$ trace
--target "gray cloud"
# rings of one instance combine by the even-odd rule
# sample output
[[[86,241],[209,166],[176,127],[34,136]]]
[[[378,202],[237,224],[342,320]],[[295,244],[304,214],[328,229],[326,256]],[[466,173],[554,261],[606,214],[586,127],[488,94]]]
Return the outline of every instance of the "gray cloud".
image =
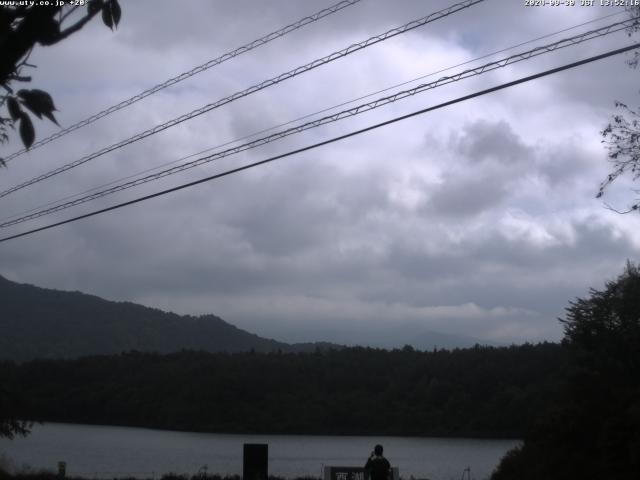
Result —
[[[452,139],[450,147],[453,151],[468,158],[473,163],[485,162],[502,164],[507,166],[520,163],[524,163],[531,159],[531,154],[520,138],[515,133],[510,125],[504,120],[493,122],[485,120],[479,120],[464,126],[462,133]]]

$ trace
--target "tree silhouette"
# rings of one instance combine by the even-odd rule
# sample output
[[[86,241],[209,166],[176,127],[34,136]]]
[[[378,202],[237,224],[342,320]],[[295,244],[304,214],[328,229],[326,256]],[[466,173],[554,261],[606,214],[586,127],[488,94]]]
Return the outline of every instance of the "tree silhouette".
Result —
[[[601,133],[603,137],[602,141],[608,149],[608,156],[612,166],[612,170],[601,184],[597,194],[597,198],[603,197],[607,187],[620,177],[629,173],[634,181],[640,179],[640,113],[621,102],[616,102],[616,107],[620,112],[614,115],[611,120]],[[637,19],[627,31],[630,37],[640,30],[640,6],[626,7],[630,17]],[[628,213],[640,210],[640,199],[636,199],[625,212],[612,209],[620,213]],[[631,68],[637,69],[640,59],[640,52],[636,51],[633,58],[627,62]],[[640,194],[640,189],[634,191]]]
[[[35,140],[35,130],[30,114],[40,118],[45,117],[57,124],[53,113],[56,109],[52,98],[46,91],[39,89],[23,89],[15,90],[14,83],[31,82],[31,77],[24,74],[25,69],[35,67],[27,62],[35,45],[51,46],[67,38],[81,29],[100,12],[104,24],[112,29],[118,25],[121,17],[121,10],[117,0],[88,0],[86,4],[86,10],[80,15],[81,10],[80,5],[63,5],[59,6],[25,5],[0,6],[0,86],[5,90],[0,97],[0,107],[5,107],[6,115],[0,114],[0,144],[9,141],[9,129],[13,129],[17,126],[20,137],[25,147],[29,148]],[[0,164],[4,165],[4,161],[0,157]]]
[[[19,418],[17,409],[22,399],[12,391],[1,385],[0,386],[0,411],[2,416],[0,418],[0,438],[5,437],[10,439],[20,435],[24,436],[28,434],[31,426],[31,422]]]
[[[589,298],[579,299],[569,305],[564,321],[565,333],[563,345],[567,350],[569,359],[562,393],[555,398],[555,408],[544,417],[527,437],[523,445],[506,456],[493,476],[493,480],[516,479],[520,480],[581,478],[588,479],[618,479],[635,478],[640,469],[640,269],[629,262],[624,272],[617,280],[606,283],[604,290],[591,290]]]

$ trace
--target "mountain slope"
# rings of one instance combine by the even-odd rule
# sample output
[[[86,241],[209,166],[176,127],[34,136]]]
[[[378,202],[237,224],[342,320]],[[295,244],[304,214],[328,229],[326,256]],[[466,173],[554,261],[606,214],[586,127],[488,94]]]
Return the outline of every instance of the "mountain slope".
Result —
[[[112,302],[92,295],[48,289],[12,282],[0,276],[0,359],[23,361],[38,358],[72,358],[86,355],[118,353],[133,350],[167,353],[187,349],[220,352],[295,350],[307,350],[313,348],[312,344],[298,347],[257,336],[236,327],[213,315],[195,316],[183,316],[127,302]]]

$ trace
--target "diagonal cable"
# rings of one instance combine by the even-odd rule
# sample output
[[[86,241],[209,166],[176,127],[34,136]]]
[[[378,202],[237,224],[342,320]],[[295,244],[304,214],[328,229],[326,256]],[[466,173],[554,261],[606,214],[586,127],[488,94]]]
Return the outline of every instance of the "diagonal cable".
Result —
[[[226,104],[284,81],[353,53],[424,25],[448,16],[486,0],[466,0],[396,28],[390,30],[382,34],[371,37],[362,42],[352,44],[348,47],[267,80],[200,108],[152,128],[120,142],[111,145],[93,153],[24,182],[0,193],[0,199],[12,193],[81,165],[105,154],[128,145],[203,114]]]
[[[463,62],[390,86],[332,106],[324,108],[315,112],[306,114],[300,117],[245,135],[185,156],[111,181],[88,189],[81,192],[76,193],[44,203],[23,211],[8,215],[0,219],[0,223],[44,208],[53,205],[82,196],[124,181],[173,165],[205,153],[222,148],[259,135],[276,130],[336,109],[374,96],[433,76],[460,67],[518,48],[581,27],[613,17],[622,15],[626,12],[621,11],[603,16],[522,42],[512,46],[503,48]]]
[[[448,84],[479,75],[567,47],[572,46],[626,29],[634,23],[636,19],[629,19],[567,38],[470,69],[465,70],[454,75],[442,77],[436,81],[419,85],[413,88],[341,111],[237,146],[143,177],[86,195],[73,200],[1,223],[0,228],[5,228],[66,209],[156,180],[251,149],[255,148],[304,131],[364,113],[429,90]]]
[[[24,148],[13,153],[4,159],[5,164],[28,151],[32,151],[37,148],[90,124],[104,117],[129,106],[155,93],[222,63],[243,54],[323,18],[361,1],[362,0],[343,0],[338,3],[309,16],[303,18],[293,23],[211,60],[152,87],[130,98],[97,113],[36,142],[28,149]]]
[[[409,80],[360,96],[300,117],[248,134],[182,157],[111,181],[107,183],[96,186],[89,189],[38,205],[27,210],[6,216],[0,219],[0,223],[45,208],[116,184],[120,182],[138,177],[147,173],[153,172],[203,154],[212,151],[258,136],[298,122],[336,109],[373,96],[413,83],[456,68],[470,64],[489,57],[563,33],[590,24],[612,17],[623,15],[625,11],[620,11],[578,24],[495,51],[483,55]]]
[[[32,234],[112,211],[188,188],[256,167],[349,138],[401,121],[475,98],[554,74],[583,65],[626,52],[640,48],[640,42],[628,46],[613,50],[575,62],[558,67],[492,87],[407,114],[400,116],[354,131],[262,160],[221,172],[216,174],[131,200],[54,223],[16,234],[0,238],[0,243],[19,238]]]

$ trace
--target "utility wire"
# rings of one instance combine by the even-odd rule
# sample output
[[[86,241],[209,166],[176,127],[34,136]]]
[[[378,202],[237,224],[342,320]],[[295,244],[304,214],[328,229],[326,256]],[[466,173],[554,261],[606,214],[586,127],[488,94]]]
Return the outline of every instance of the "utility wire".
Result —
[[[275,31],[202,64],[152,87],[134,96],[95,114],[34,143],[29,149],[24,148],[13,153],[4,159],[5,164],[28,151],[32,151],[37,148],[94,122],[110,114],[127,107],[157,92],[231,59],[243,54],[303,27],[357,3],[362,0],[343,0],[338,3]]]
[[[526,45],[590,24],[615,16],[619,16],[627,12],[622,11],[614,13],[591,20],[525,41],[515,45],[485,54],[479,57],[420,76],[367,94],[297,118],[250,134],[245,135],[185,156],[114,180],[104,184],[36,206],[27,210],[0,218],[1,222],[25,215],[45,208],[104,188],[145,174],[221,148],[298,122],[335,109],[394,89],[453,69],[462,66]]]
[[[301,74],[368,47],[432,22],[448,16],[486,0],[465,0],[434,13],[370,38],[362,42],[353,44],[348,47],[267,80],[224,98],[164,123],[117,143],[31,179],[0,193],[0,198],[76,167],[105,154],[140,140],[198,116],[236,100]]]
[[[632,24],[636,19],[630,19],[623,22],[619,22],[523,52],[470,69],[461,72],[451,76],[443,77],[433,82],[419,85],[411,89],[406,90],[317,119],[213,154],[124,183],[48,208],[0,223],[0,228],[5,228],[66,209],[184,171],[229,156],[276,141],[291,135],[367,112],[423,92],[468,78],[476,76],[548,53],[623,30]]]
[[[637,43],[578,61],[505,83],[426,108],[379,123],[339,136],[278,155],[256,162],[232,169],[207,177],[125,202],[68,219],[7,237],[0,238],[0,243],[94,216],[158,197],[249,169],[287,157],[333,143],[376,129],[413,117],[504,89],[550,75],[596,61],[626,52],[640,47],[640,43]]]

